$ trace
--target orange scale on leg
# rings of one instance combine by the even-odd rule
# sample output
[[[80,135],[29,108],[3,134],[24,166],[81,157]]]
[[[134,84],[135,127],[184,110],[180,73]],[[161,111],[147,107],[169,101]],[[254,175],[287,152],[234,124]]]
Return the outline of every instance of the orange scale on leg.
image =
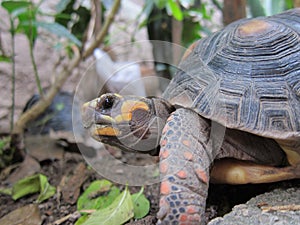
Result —
[[[170,155],[168,150],[164,149],[165,150],[161,150],[159,154],[159,157],[163,159],[165,159]]]
[[[165,162],[161,162],[159,166],[160,168],[160,172],[162,173],[166,173],[168,169],[168,164]]]
[[[181,222],[183,222],[187,221],[188,217],[186,214],[181,214],[179,218],[180,223]]]
[[[173,120],[173,116],[170,116],[167,120],[168,123],[170,121]]]
[[[160,189],[160,193],[164,195],[166,195],[170,194],[171,190],[170,183],[167,181],[162,181],[161,184]]]
[[[183,153],[184,158],[189,161],[192,161],[193,159],[193,154],[190,152],[187,151]]]
[[[188,140],[183,140],[182,142],[185,146],[190,147],[191,145],[190,141]]]
[[[208,184],[208,178],[204,170],[200,169],[196,169],[195,171],[199,179],[201,179],[201,181],[202,181],[206,184]]]
[[[164,134],[169,130],[169,126],[166,125],[163,129],[162,134]]]
[[[180,178],[183,179],[185,179],[187,178],[187,174],[186,171],[182,170],[178,172],[177,173],[176,175]]]
[[[162,139],[160,143],[161,147],[163,147],[167,144],[167,140],[165,139],[163,139],[163,141]]]
[[[192,214],[197,213],[197,210],[195,206],[188,206],[187,209],[187,213]]]

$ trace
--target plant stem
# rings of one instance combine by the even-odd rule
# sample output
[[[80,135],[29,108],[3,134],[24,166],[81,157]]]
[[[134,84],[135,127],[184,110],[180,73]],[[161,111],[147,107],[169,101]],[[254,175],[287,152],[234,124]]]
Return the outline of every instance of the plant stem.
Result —
[[[11,111],[10,128],[10,132],[12,132],[14,128],[14,121],[15,103],[15,30],[13,20],[11,17],[10,20],[11,30],[10,30],[12,41],[12,53],[11,57],[12,65],[12,73],[11,86],[12,84],[11,91],[12,98],[11,101]]]
[[[50,105],[56,94],[57,94],[61,87],[70,75],[75,68],[79,65],[81,57],[79,56],[75,56],[73,60],[66,69],[61,72],[49,90],[44,96],[44,98],[42,98],[27,111],[20,116],[15,125],[13,132],[15,134],[20,134],[22,133],[25,126],[29,121],[34,119],[39,115]]]
[[[29,38],[28,36],[29,41],[31,64],[32,62],[35,78],[39,93],[40,97],[43,98],[44,96],[40,80],[36,63],[34,56],[34,45],[35,41],[34,34],[33,25],[32,21],[34,17],[33,14],[33,9],[31,6],[29,9],[30,14],[29,27]]]
[[[34,56],[34,48],[33,41],[29,40],[30,46],[30,54],[31,62],[33,66],[34,73],[36,82],[38,88],[39,94],[41,97],[42,99],[43,97],[43,92],[39,76],[38,72],[37,67]]]
[[[96,37],[96,38],[86,51],[82,55],[78,54],[74,56],[73,60],[69,63],[67,68],[60,73],[55,81],[51,86],[49,90],[45,95],[44,98],[42,98],[27,111],[20,116],[16,122],[12,134],[22,134],[25,126],[29,121],[34,119],[44,111],[51,103],[55,96],[58,92],[67,79],[72,73],[74,69],[78,67],[83,57],[87,57],[91,55],[94,49],[100,45],[107,33],[117,11],[120,5],[120,0],[115,0],[114,4],[107,18],[103,27]]]

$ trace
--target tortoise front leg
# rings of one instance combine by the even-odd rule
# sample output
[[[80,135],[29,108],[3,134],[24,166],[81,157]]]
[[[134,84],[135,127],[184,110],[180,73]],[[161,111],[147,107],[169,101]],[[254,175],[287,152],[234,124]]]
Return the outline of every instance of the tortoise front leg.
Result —
[[[157,215],[159,220],[158,224],[201,224],[205,223],[204,215],[209,182],[209,172],[211,164],[216,154],[211,150],[209,138],[210,134],[210,121],[203,118],[191,110],[182,108],[175,111],[169,118],[165,126],[162,134],[160,154],[161,193],[160,205],[160,209]]]

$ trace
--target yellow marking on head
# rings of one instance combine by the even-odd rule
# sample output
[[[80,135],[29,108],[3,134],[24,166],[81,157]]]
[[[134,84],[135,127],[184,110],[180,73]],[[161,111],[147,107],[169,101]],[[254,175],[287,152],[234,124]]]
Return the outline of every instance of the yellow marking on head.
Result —
[[[112,118],[112,117],[105,115],[101,115],[102,118],[107,121],[111,123],[115,123],[115,119]]]
[[[97,105],[97,99],[95,99],[88,102],[85,102],[82,106],[82,108],[89,108],[90,107],[95,108]]]
[[[270,24],[262,20],[261,20],[255,19],[257,20],[252,20],[242,25],[238,28],[238,30],[241,36],[248,36],[263,33],[270,27]]]
[[[116,93],[114,93],[115,96],[121,99],[122,98],[124,97]]]
[[[105,127],[103,128],[99,128],[95,129],[94,134],[96,136],[100,136],[98,135],[105,136],[116,136],[120,135],[120,131],[118,129],[110,127]]]
[[[114,120],[117,122],[115,123],[119,123],[123,121],[123,119],[122,115],[117,115],[119,116],[114,117]]]
[[[120,122],[119,123],[123,121],[130,121],[132,117],[131,113],[124,113],[120,115],[119,115],[114,118],[116,122]]]
[[[117,116],[114,118],[116,122],[129,121],[132,119],[132,112],[137,109],[149,110],[149,108],[147,104],[143,102],[140,101],[128,100],[124,102],[121,108],[121,114]]]
[[[139,109],[149,110],[149,108],[147,104],[145,102],[132,100],[128,100],[123,103],[125,104],[123,104],[121,109],[122,113],[126,113],[130,112],[130,113],[136,109],[137,109],[141,108]]]
[[[96,108],[99,101],[99,98],[97,98],[89,102],[90,107],[95,108]]]

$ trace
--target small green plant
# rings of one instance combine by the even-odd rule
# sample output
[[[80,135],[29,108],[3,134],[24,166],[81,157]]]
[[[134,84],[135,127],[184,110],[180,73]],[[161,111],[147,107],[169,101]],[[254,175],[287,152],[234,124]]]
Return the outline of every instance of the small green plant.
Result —
[[[56,192],[56,188],[54,186],[50,185],[46,176],[42,174],[38,174],[30,176],[29,176],[22,179],[16,182],[12,187],[13,188],[4,189],[0,189],[0,193],[11,195],[11,196],[13,200],[17,200],[25,196],[30,194],[39,193],[39,195],[36,200],[37,203],[40,203],[48,199],[53,196]]]
[[[143,192],[143,188],[137,193],[131,194],[126,186],[125,190],[123,192],[109,181],[104,179],[102,180],[97,180],[91,183],[90,185],[79,198],[77,202],[77,210],[81,212],[82,215],[76,223],[76,225],[97,223],[101,220],[101,224],[106,225],[120,224],[124,223],[133,218],[137,219],[145,217],[149,213],[150,207],[150,203],[148,199],[144,196]]]
[[[10,24],[9,30],[11,35],[11,41],[12,53],[9,61],[12,63],[12,80],[11,78],[12,86],[12,97],[11,126],[11,131],[13,130],[14,122],[15,91],[15,36],[18,32],[24,34],[27,38],[29,46],[30,57],[39,94],[43,97],[43,93],[37,67],[36,61],[34,55],[34,48],[36,40],[39,34],[38,28],[41,28],[49,32],[58,36],[63,36],[76,45],[81,46],[81,42],[63,26],[55,22],[49,23],[37,18],[50,17],[46,14],[40,10],[40,6],[43,1],[41,1],[37,4],[33,3],[33,1],[19,0],[21,1],[9,1],[5,0],[7,1],[2,1],[1,5],[7,12],[9,16]],[[2,60],[7,60],[9,58],[2,55]]]
[[[10,137],[8,136],[6,137],[4,137],[0,138],[0,170],[6,167],[11,161],[13,156],[13,152],[11,151],[9,151],[10,139]]]
[[[154,1],[150,0],[146,0],[141,15],[145,14],[146,18],[140,23],[138,28],[141,28],[147,25],[149,23],[161,19],[161,16],[151,16],[151,11],[155,8],[166,11],[167,15],[182,23],[183,29],[181,39],[181,44],[184,46],[189,46],[193,42],[201,37],[201,32],[205,33],[210,34],[210,30],[203,26],[203,22],[207,21],[211,21],[214,11],[208,7],[208,4],[209,3],[195,0],[181,0],[177,1],[173,0],[156,0]],[[218,7],[215,7],[219,10],[221,10],[221,5],[216,1],[211,2]]]
[[[110,26],[114,20],[114,16],[117,14],[121,0],[114,0],[111,8],[107,16],[104,20],[103,26],[95,31],[90,39],[84,41],[90,45],[84,47],[81,41],[70,31],[69,27],[65,27],[55,20],[66,15],[61,11],[71,0],[59,0],[57,11],[54,15],[44,13],[41,9],[41,4],[45,1],[41,0],[38,2],[31,0],[3,0],[0,6],[7,11],[10,21],[10,25],[9,30],[11,34],[11,43],[12,53],[9,57],[0,50],[0,53],[2,61],[8,61],[12,63],[12,103],[11,112],[11,146],[15,146],[16,150],[15,155],[21,158],[25,155],[24,148],[22,141],[24,129],[27,123],[38,117],[50,104],[66,80],[79,65],[84,60],[92,55],[94,49],[100,45],[105,39],[108,33]],[[14,121],[15,91],[15,35],[18,33],[24,34],[27,37],[31,53],[31,61],[33,65],[36,79],[41,98],[27,111],[20,115],[17,121]],[[35,61],[33,51],[37,38],[41,35],[40,28],[58,37],[64,37],[61,39],[57,37],[56,41],[64,44],[57,44],[57,46],[65,46],[66,56],[70,56],[69,60],[60,72],[56,74],[54,82],[44,94],[40,84],[37,69],[38,65],[34,65]],[[53,21],[51,22],[44,22],[46,21]],[[1,49],[1,40],[0,47]]]

